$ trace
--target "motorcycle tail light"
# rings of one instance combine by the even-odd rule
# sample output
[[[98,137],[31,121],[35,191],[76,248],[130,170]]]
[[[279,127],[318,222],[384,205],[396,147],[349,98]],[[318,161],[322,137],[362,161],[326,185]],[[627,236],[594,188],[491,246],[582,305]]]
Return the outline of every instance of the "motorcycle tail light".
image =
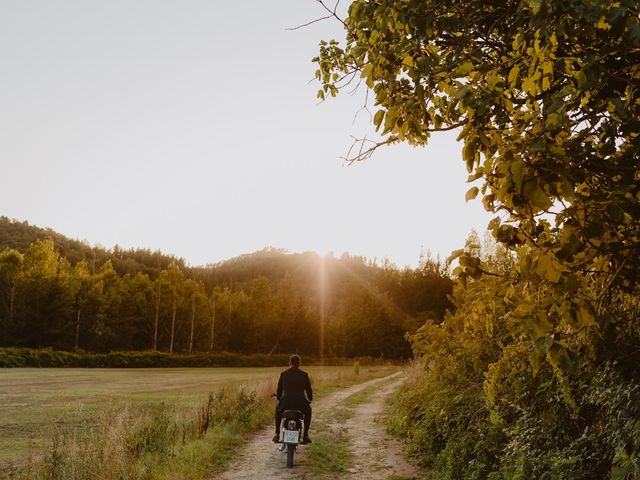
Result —
[[[296,428],[296,421],[294,420],[290,420],[288,423],[288,429],[291,430],[295,430]]]

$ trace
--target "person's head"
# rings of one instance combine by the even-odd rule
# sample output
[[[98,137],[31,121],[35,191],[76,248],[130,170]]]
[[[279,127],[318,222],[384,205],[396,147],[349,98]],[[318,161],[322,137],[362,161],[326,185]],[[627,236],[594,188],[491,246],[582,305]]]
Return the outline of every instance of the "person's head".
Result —
[[[299,367],[301,363],[301,359],[299,355],[295,354],[293,355],[291,355],[289,361],[289,365],[292,367]]]

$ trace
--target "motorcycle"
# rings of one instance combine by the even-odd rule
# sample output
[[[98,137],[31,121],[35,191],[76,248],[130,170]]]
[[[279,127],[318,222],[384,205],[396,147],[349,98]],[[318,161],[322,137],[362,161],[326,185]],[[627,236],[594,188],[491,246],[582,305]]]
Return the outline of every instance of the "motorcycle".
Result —
[[[304,416],[302,412],[298,410],[284,410],[282,417],[280,431],[280,439],[278,443],[281,444],[278,450],[281,454],[286,451],[287,457],[286,461],[287,467],[292,467],[294,463],[294,455],[298,446],[299,445],[303,444],[304,435],[303,434]],[[271,398],[275,398],[274,394]]]

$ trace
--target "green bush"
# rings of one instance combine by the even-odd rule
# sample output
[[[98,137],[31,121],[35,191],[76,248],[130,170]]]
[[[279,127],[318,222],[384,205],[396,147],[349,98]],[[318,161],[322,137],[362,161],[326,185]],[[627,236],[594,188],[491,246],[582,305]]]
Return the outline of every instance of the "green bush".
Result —
[[[477,386],[468,386],[464,389],[426,376],[419,385],[403,390],[392,402],[388,426],[390,432],[409,440],[409,453],[423,470],[430,471],[434,478],[441,480],[478,479],[489,478],[490,473],[497,470],[501,451],[505,444],[505,437],[499,429],[489,421],[480,390]]]
[[[230,352],[183,354],[172,354],[156,351],[135,351],[102,353],[54,351],[50,349],[0,348],[0,368],[33,367],[63,367],[86,368],[143,368],[196,367],[260,367],[283,366],[288,364],[289,354],[253,354],[249,355]],[[353,359],[335,358],[325,358],[325,365],[349,365],[353,364]],[[355,360],[360,364],[373,365],[386,363],[381,359],[376,359],[369,357],[363,357]],[[317,358],[305,355],[305,364],[313,364],[318,362]]]
[[[498,417],[509,440],[502,459],[501,471],[506,478],[570,478],[575,479],[640,478],[636,476],[615,476],[614,472],[632,472],[637,454],[640,450],[640,386],[636,382],[623,377],[613,364],[607,363],[595,369],[578,370],[563,384],[548,367],[539,372],[528,388],[536,394],[528,396],[523,388],[516,386],[516,371],[512,369],[500,376],[494,371],[490,372],[488,380],[496,385],[496,394],[500,399],[500,403],[489,402]],[[568,394],[574,398],[573,402],[565,400]]]
[[[637,353],[640,340],[638,300],[634,297],[622,296],[607,306],[611,315],[615,315],[615,327],[603,332],[572,326],[572,315],[550,317],[555,321],[567,322],[567,335],[551,338],[541,335],[534,344],[530,337],[541,333],[523,328],[523,321],[515,315],[531,311],[506,308],[522,294],[516,288],[506,296],[500,282],[485,277],[454,290],[455,312],[449,313],[442,324],[427,322],[412,338],[413,346],[423,365],[393,404],[389,427],[391,431],[407,438],[410,451],[431,480],[484,480],[640,480],[640,372]],[[543,331],[551,314],[539,309]],[[565,344],[566,358],[559,357],[558,339]]]

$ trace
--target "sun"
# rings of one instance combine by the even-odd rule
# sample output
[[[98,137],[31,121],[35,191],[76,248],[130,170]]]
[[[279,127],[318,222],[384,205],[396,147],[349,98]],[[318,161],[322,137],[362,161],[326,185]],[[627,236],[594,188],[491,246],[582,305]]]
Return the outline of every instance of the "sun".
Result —
[[[327,247],[321,247],[319,248],[315,248],[314,251],[318,256],[322,258],[326,258],[334,255],[334,249]]]

